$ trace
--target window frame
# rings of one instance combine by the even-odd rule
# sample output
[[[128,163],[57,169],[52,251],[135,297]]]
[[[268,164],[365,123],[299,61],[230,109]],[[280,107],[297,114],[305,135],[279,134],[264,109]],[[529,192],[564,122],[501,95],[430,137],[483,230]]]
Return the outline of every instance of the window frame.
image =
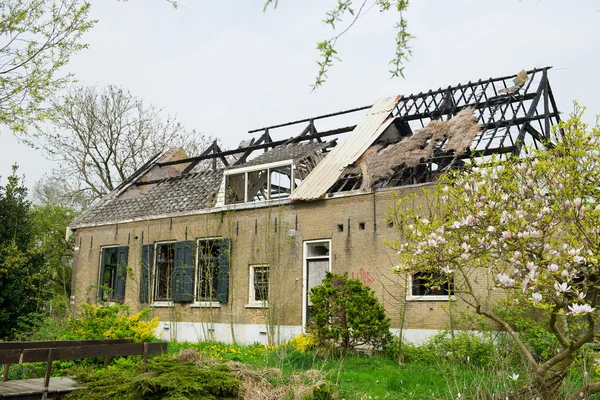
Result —
[[[308,265],[310,260],[318,260],[327,258],[328,264],[327,272],[332,272],[332,238],[325,238],[323,239],[319,239],[307,240],[303,242],[303,254],[302,291],[302,328],[304,332],[307,323],[308,301],[308,297],[309,293],[308,288]],[[309,245],[316,243],[328,243],[329,247],[329,251],[327,256],[308,256]]]
[[[194,287],[194,300],[191,305],[191,307],[198,308],[219,308],[221,304],[218,299],[218,289],[214,294],[216,295],[210,299],[203,299],[199,298],[199,286],[201,269],[200,258],[200,250],[201,248],[200,243],[210,241],[224,241],[224,237],[205,237],[203,238],[199,238],[195,240],[196,247],[195,262]],[[218,272],[216,276],[212,278],[218,281],[219,276]],[[217,263],[219,260],[219,256],[217,256]],[[217,266],[220,268],[220,265]]]
[[[224,204],[229,205],[264,202],[270,202],[287,199],[289,195],[284,197],[280,196],[271,199],[271,173],[273,169],[290,166],[290,196],[297,186],[298,186],[295,181],[295,166],[293,160],[285,160],[270,163],[255,165],[247,167],[238,168],[225,171],[224,176],[225,183],[224,187],[225,191],[224,196]],[[263,200],[257,200],[249,199],[248,182],[248,174],[255,172],[262,171],[266,171],[267,177],[267,188],[270,188],[267,192],[267,198]],[[244,200],[234,201],[229,201],[227,195],[229,179],[230,176],[243,175],[244,196]]]
[[[125,297],[127,277],[127,267],[129,264],[129,246],[115,245],[100,246],[100,260],[97,279],[98,289],[96,299],[108,305],[119,304],[123,304],[125,301]],[[105,250],[114,249],[116,253],[116,264],[105,264]],[[104,278],[106,275],[106,266],[109,265],[114,269],[114,275],[110,277],[112,281],[108,284],[104,282]],[[119,276],[121,268],[124,274],[120,278],[123,286],[122,291],[122,298],[118,294]],[[106,292],[103,288],[105,287],[109,288],[110,292],[109,296],[106,296]],[[122,250],[125,254],[125,260],[121,260]],[[122,265],[121,261],[125,262]],[[101,278],[103,283],[101,285]]]
[[[116,288],[114,288],[104,282],[104,284],[100,284],[102,278],[102,273],[106,274],[106,264],[104,263],[105,259],[105,250],[110,249],[115,249],[116,252],[117,262],[114,266],[115,270],[118,269],[118,249],[122,246],[116,245],[110,245],[106,246],[102,246],[100,249],[100,259],[97,283],[98,281],[98,289],[97,298],[102,301],[108,304],[113,304],[117,302],[113,298]],[[106,291],[101,288],[103,287],[109,287],[111,290],[111,294],[109,299],[105,299]],[[116,285],[116,270],[115,272],[115,287]]]
[[[175,265],[175,244],[178,242],[175,240],[169,240],[167,241],[160,241],[154,243],[154,253],[152,270],[151,289],[151,294],[152,298],[151,305],[155,307],[172,307],[174,303],[173,300],[172,285],[172,281],[173,277],[171,277],[171,283],[167,285],[167,290],[171,292],[171,297],[166,299],[157,299],[156,290],[158,289],[156,288],[158,261],[158,246],[160,245],[171,244],[173,247],[173,251],[172,268],[174,271]]]
[[[245,308],[269,308],[268,302],[270,287],[271,269],[269,264],[250,264],[249,267],[248,292],[248,302]],[[267,300],[255,300],[255,270],[258,268],[267,268]]]
[[[447,282],[448,286],[448,294],[444,295],[430,295],[426,294],[420,295],[413,295],[413,276],[418,273],[432,273],[430,272],[416,272],[408,276],[408,290],[406,298],[407,301],[451,301],[455,300],[454,285],[451,278]]]

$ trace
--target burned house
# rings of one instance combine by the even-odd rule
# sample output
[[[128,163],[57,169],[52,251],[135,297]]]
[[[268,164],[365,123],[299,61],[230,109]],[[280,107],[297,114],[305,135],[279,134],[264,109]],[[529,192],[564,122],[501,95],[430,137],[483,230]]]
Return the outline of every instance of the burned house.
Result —
[[[413,276],[404,282],[391,272],[395,254],[385,243],[398,235],[388,218],[389,208],[397,197],[416,192],[450,168],[462,168],[474,159],[521,154],[531,147],[544,146],[559,116],[548,78],[549,68],[540,68],[508,76],[487,79],[411,95],[385,98],[367,106],[249,131],[254,137],[232,150],[221,150],[216,142],[198,156],[189,158],[178,148],[156,155],[112,192],[71,224],[76,243],[73,277],[74,307],[85,301],[124,302],[134,310],[149,307],[161,322],[158,334],[167,338],[191,341],[210,339],[247,343],[283,340],[301,332],[311,314],[310,289],[321,282],[326,272],[346,273],[374,289],[394,324],[398,324],[399,304],[410,301],[404,325],[406,338],[417,340],[447,326],[448,318],[442,307],[451,294],[451,287],[428,290],[422,276]]]

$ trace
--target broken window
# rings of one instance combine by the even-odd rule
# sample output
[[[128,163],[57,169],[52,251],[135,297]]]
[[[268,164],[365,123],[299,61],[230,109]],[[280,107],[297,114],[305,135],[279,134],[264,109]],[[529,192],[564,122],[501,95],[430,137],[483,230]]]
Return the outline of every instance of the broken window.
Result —
[[[198,258],[197,301],[204,302],[217,302],[226,303],[228,298],[229,274],[229,262],[230,256],[229,239],[223,238],[217,239],[202,239],[198,241]]]
[[[426,271],[428,272],[418,272],[411,275],[409,282],[410,286],[409,299],[414,300],[448,300],[450,296],[454,294],[454,288],[452,282],[444,278],[442,278],[439,272]]]
[[[156,260],[155,269],[154,292],[154,301],[170,301],[172,296],[172,282],[174,263],[174,251],[175,243],[160,243],[156,245]]]
[[[245,201],[245,185],[246,177],[244,173],[239,174],[226,175],[226,191],[225,196],[226,200],[226,204],[230,204],[241,203]]]
[[[247,182],[248,188],[248,201],[258,201],[267,200],[268,198],[269,185],[268,184],[268,174],[266,169],[264,170],[253,171],[247,173],[248,178]]]
[[[226,175],[226,204],[272,200],[287,198],[291,193],[294,187],[292,183],[294,182],[293,169],[291,164],[263,168],[258,168],[241,173]],[[296,187],[301,181],[296,179]]]
[[[292,189],[292,176],[291,165],[269,169],[270,177],[270,199],[275,199],[284,198],[288,197],[291,193]]]
[[[306,274],[305,279],[306,284],[304,289],[305,303],[305,307],[304,314],[306,320],[302,321],[306,324],[310,318],[312,305],[310,298],[310,290],[316,286],[322,284],[327,271],[330,271],[331,267],[330,246],[332,241],[328,240],[324,240],[320,241],[315,241],[305,242],[305,270]]]
[[[98,299],[109,302],[123,302],[125,293],[126,269],[128,254],[128,247],[107,247],[102,249],[101,266],[99,276],[99,287]]]
[[[269,265],[250,265],[249,288],[249,305],[255,305],[266,306],[268,301],[269,283]]]

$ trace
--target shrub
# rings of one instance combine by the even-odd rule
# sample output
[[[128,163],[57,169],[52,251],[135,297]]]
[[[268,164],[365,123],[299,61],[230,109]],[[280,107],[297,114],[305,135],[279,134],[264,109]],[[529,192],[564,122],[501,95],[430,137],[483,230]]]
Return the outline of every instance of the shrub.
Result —
[[[311,350],[315,348],[315,339],[313,335],[309,334],[302,334],[295,336],[289,341],[289,345],[295,350],[301,352],[305,352]]]
[[[494,362],[497,349],[496,344],[490,339],[485,338],[469,332],[460,332],[452,334],[447,331],[442,331],[421,344],[417,344],[406,342],[403,343],[402,350],[403,361],[407,363],[428,363],[473,364],[479,366],[485,366]],[[390,345],[386,354],[393,359],[398,359],[398,347],[397,338],[395,338],[395,345]]]
[[[76,318],[71,318],[66,331],[62,335],[61,339],[80,340],[123,339],[133,339],[134,342],[140,342],[155,341],[156,339],[154,332],[159,322],[156,317],[147,322],[143,320],[148,318],[149,310],[147,309],[133,315],[129,316],[129,308],[125,305],[118,304],[105,306],[92,305],[83,303],[81,307],[80,315]]]
[[[85,388],[72,392],[65,397],[68,399],[94,400],[115,399],[236,399],[242,383],[230,372],[228,367],[221,365],[211,365],[203,364],[198,366],[192,361],[181,362],[172,356],[159,356],[149,360],[147,364],[141,362],[136,364],[133,368],[129,365],[124,367],[114,367],[93,372],[84,372],[75,377],[77,381],[84,384]]]
[[[547,322],[550,318],[550,313],[546,310],[538,309],[524,305],[520,307],[513,306],[495,310],[496,312],[518,332],[524,343],[531,351],[536,360],[541,361],[547,360],[555,355],[560,347],[557,338],[550,330]]]
[[[459,363],[461,364],[472,363],[476,365],[490,365],[494,360],[495,346],[493,342],[472,333],[466,332],[461,332],[451,335],[450,332],[445,331],[439,333],[428,340],[424,346],[427,352],[438,360],[443,360],[452,363]]]
[[[348,279],[347,274],[340,276],[328,272],[322,284],[313,288],[310,293],[310,297],[313,304],[311,317],[308,326],[309,332],[313,334],[317,348],[324,350],[335,348],[347,350],[362,346],[370,346],[376,349],[382,349],[393,340],[389,330],[390,320],[386,317],[384,309],[379,303],[373,291],[358,280]]]

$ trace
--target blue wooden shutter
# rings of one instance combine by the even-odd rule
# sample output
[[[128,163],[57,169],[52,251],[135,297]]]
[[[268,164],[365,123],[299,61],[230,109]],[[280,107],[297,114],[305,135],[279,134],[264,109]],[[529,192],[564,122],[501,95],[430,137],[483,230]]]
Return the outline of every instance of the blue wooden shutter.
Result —
[[[173,302],[192,302],[193,300],[195,262],[194,255],[194,241],[175,242],[174,256],[173,289]]]
[[[142,257],[140,278],[139,299],[140,303],[149,303],[150,280],[152,267],[154,263],[154,244],[148,244],[142,246]]]
[[[230,265],[231,253],[230,238],[223,238],[219,244],[219,271],[218,275],[217,296],[219,303],[228,303],[229,283],[229,271]]]
[[[126,282],[128,259],[128,246],[118,247],[117,258],[117,264],[115,286],[113,296],[114,301],[124,303]]]

